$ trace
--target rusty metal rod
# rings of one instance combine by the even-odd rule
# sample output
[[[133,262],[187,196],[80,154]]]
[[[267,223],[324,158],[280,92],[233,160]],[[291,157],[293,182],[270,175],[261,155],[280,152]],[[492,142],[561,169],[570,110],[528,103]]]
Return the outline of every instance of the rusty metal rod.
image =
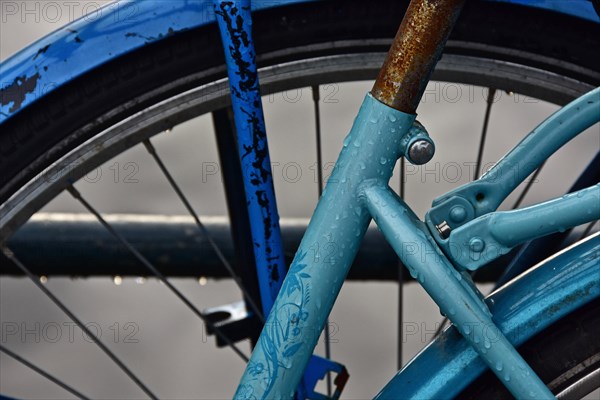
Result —
[[[385,61],[371,92],[376,99],[396,109],[409,114],[414,114],[434,68],[441,55],[444,46],[466,0],[412,0],[408,8]]]

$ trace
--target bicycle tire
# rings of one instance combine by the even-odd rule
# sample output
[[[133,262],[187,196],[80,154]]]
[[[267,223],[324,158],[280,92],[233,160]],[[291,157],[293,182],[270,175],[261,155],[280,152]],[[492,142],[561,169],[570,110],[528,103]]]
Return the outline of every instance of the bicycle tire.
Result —
[[[207,26],[193,31],[177,34],[112,61],[49,94],[6,122],[0,134],[0,203],[4,202],[21,187],[60,157],[114,123],[177,92],[182,92],[200,84],[224,78],[224,67],[195,80],[184,79],[199,70],[208,71],[224,63],[216,26]],[[600,25],[551,12],[514,5],[480,2],[468,3],[445,53],[495,59],[541,69],[593,86],[600,85],[600,56],[588,50],[600,46]],[[309,47],[316,43],[351,42],[357,39],[392,38],[408,2],[389,1],[375,8],[360,1],[321,2],[288,6],[260,12],[255,16],[255,38],[260,67],[326,55],[385,50],[383,45],[351,45],[339,48]],[[177,87],[138,102],[131,101],[174,81],[180,82]],[[105,118],[99,118],[126,103],[131,103],[118,114]],[[526,41],[520,34],[524,24],[531,28]],[[93,128],[82,134],[76,129],[92,123]],[[286,52],[291,48],[304,48],[297,53]]]
[[[210,25],[197,30],[177,34],[128,54],[96,69],[52,92],[4,123],[0,139],[0,203],[40,172],[51,162],[121,118],[123,114],[105,118],[98,124],[99,117],[111,110],[115,103],[123,103],[191,73],[222,65],[224,61],[216,26]],[[594,86],[600,85],[600,56],[588,50],[600,46],[600,24],[543,10],[502,3],[470,2],[465,8],[450,38],[445,54],[475,55],[538,68]],[[357,39],[393,38],[408,1],[382,3],[375,7],[360,1],[341,2],[320,2],[280,7],[256,13],[254,33],[260,67],[278,63],[323,55],[357,52],[387,51],[387,45],[359,44],[332,48],[306,47],[318,43],[350,42]],[[184,82],[175,90],[182,91],[195,85],[224,77],[226,72],[222,69],[193,82]],[[163,92],[157,97],[130,105],[126,111],[129,115],[171,94]],[[96,126],[83,134],[73,135],[76,129],[91,121],[96,121]],[[527,38],[521,35],[522,26],[530,26]],[[291,54],[285,49],[298,49],[305,45],[305,50]]]

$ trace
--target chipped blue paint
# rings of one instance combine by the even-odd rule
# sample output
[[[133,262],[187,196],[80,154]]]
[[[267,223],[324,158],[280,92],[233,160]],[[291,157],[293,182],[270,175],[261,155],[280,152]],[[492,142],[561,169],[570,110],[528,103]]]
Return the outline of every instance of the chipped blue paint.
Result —
[[[250,227],[256,262],[263,314],[268,315],[282,283],[286,272],[284,252],[282,243],[271,168],[256,62],[256,56],[252,39],[252,22],[250,10],[250,0],[214,0],[214,7],[224,45],[236,131],[237,144],[242,168],[245,193],[250,222]]]
[[[403,153],[413,132],[408,133],[416,117],[390,108],[367,95],[351,130],[345,140],[341,153],[305,234],[279,294],[259,339],[235,396],[236,399],[280,399],[291,398],[300,380],[330,311],[351,265],[371,217],[358,197],[359,184],[368,179],[380,179],[387,182],[391,176],[396,161]]]
[[[211,0],[175,0],[171,1],[159,0],[124,0],[104,6],[98,12],[73,22],[37,41],[0,64],[0,123],[15,115],[40,98],[82,75],[114,59],[144,46],[149,43],[161,40],[170,35],[199,27],[215,21]],[[512,2],[540,8],[551,9],[562,13],[600,22],[591,5],[587,0],[485,0],[489,1]],[[253,10],[319,0],[252,0]]]
[[[570,248],[549,259],[491,294],[486,301],[501,331],[511,342],[514,346],[518,346],[573,311],[600,297],[600,235],[597,234],[584,242]],[[377,396],[377,400],[404,398],[409,399],[423,399],[454,398],[488,368],[483,361],[469,344],[458,332],[455,327],[451,327],[429,345],[387,384]]]
[[[0,64],[0,123],[13,116],[38,99],[68,82],[109,61],[153,42],[158,41],[176,33],[196,28],[215,21],[211,0],[175,0],[171,1],[159,0],[123,0],[106,6],[95,13],[77,20],[44,37]],[[312,0],[253,0],[252,8],[256,10],[302,2],[307,2]]]

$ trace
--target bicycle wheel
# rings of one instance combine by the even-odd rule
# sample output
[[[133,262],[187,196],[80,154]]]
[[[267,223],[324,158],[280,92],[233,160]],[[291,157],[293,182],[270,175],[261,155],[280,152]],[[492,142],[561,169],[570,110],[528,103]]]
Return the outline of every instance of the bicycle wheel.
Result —
[[[600,344],[597,338],[600,334],[600,301],[596,300],[582,309],[576,311],[556,323],[521,346],[518,350],[559,399],[579,399],[591,393],[599,387],[600,365]],[[512,396],[489,370],[457,398],[464,399],[512,399]],[[585,397],[591,399],[596,397]]]
[[[227,102],[221,49],[215,27],[205,27],[196,31],[177,34],[109,63],[51,94],[5,124],[0,139],[4,149],[0,162],[3,173],[0,184],[0,199],[2,203],[2,239],[6,239],[35,211],[66,187],[73,178],[73,171],[61,172],[59,167],[52,181],[34,179],[45,169],[55,164],[81,162],[80,175],[143,140],[201,114],[221,109]],[[596,70],[598,56],[588,51],[598,45],[598,27],[594,24],[551,13],[498,4],[474,3],[467,7],[451,38],[435,78],[513,91],[561,104],[583,93],[600,82],[600,75]],[[254,26],[264,94],[304,86],[312,86],[337,81],[351,81],[374,77],[406,6],[405,2],[390,2],[374,8],[358,1],[290,6],[257,13]],[[521,39],[519,27],[525,22],[534,27],[527,41]],[[111,146],[97,147],[95,139],[105,141],[111,137]]]

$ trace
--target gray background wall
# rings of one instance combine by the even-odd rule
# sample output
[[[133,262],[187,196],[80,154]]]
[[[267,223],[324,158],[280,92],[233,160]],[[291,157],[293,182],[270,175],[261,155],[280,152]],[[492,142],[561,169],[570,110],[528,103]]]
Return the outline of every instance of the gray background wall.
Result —
[[[228,349],[215,349],[213,337],[206,337],[202,324],[155,280],[126,279],[118,286],[109,278],[78,280],[50,278],[46,285],[91,326],[162,398],[230,398],[245,365]],[[140,392],[28,281],[24,279],[2,278],[0,282],[1,343],[95,398],[143,398]],[[396,372],[397,284],[372,283],[346,283],[331,316],[334,359],[347,365],[351,375],[344,398],[358,399],[369,398]],[[435,196],[470,180],[485,106],[485,89],[438,82],[432,82],[419,110],[421,120],[435,139],[439,152],[428,166],[421,168],[408,167],[407,201],[422,216]],[[308,217],[316,202],[315,157],[311,92],[306,88],[266,97],[264,101],[280,213],[282,217]],[[145,151],[137,146],[99,168],[76,186],[104,213],[161,213],[173,215],[186,213]],[[204,115],[154,139],[157,148],[201,215],[224,215],[226,211],[219,175],[210,173],[218,162],[210,119]],[[2,8],[0,31],[0,60],[5,59],[27,44],[107,2],[101,1],[16,2],[0,0]],[[493,163],[557,107],[523,96],[500,93],[492,115],[484,163]],[[534,185],[534,192],[525,199],[528,204],[563,193],[575,175],[600,147],[600,132],[597,125],[565,147],[550,161]],[[321,87],[322,98],[335,92],[328,102],[322,102],[325,164],[334,161],[365,92],[369,90],[371,81]],[[404,361],[408,361],[430,338],[441,318],[436,307],[415,284],[405,286],[405,312]],[[70,398],[64,391],[0,353],[0,393],[19,398],[49,399]],[[240,300],[239,291],[228,280],[200,285],[197,280],[175,280],[175,284],[201,309]],[[60,195],[44,208],[43,212],[85,212],[82,208],[66,195]],[[16,4],[19,12],[10,15],[5,12],[7,3]],[[134,183],[123,179],[132,170]],[[128,169],[128,163],[134,163],[136,170]]]

